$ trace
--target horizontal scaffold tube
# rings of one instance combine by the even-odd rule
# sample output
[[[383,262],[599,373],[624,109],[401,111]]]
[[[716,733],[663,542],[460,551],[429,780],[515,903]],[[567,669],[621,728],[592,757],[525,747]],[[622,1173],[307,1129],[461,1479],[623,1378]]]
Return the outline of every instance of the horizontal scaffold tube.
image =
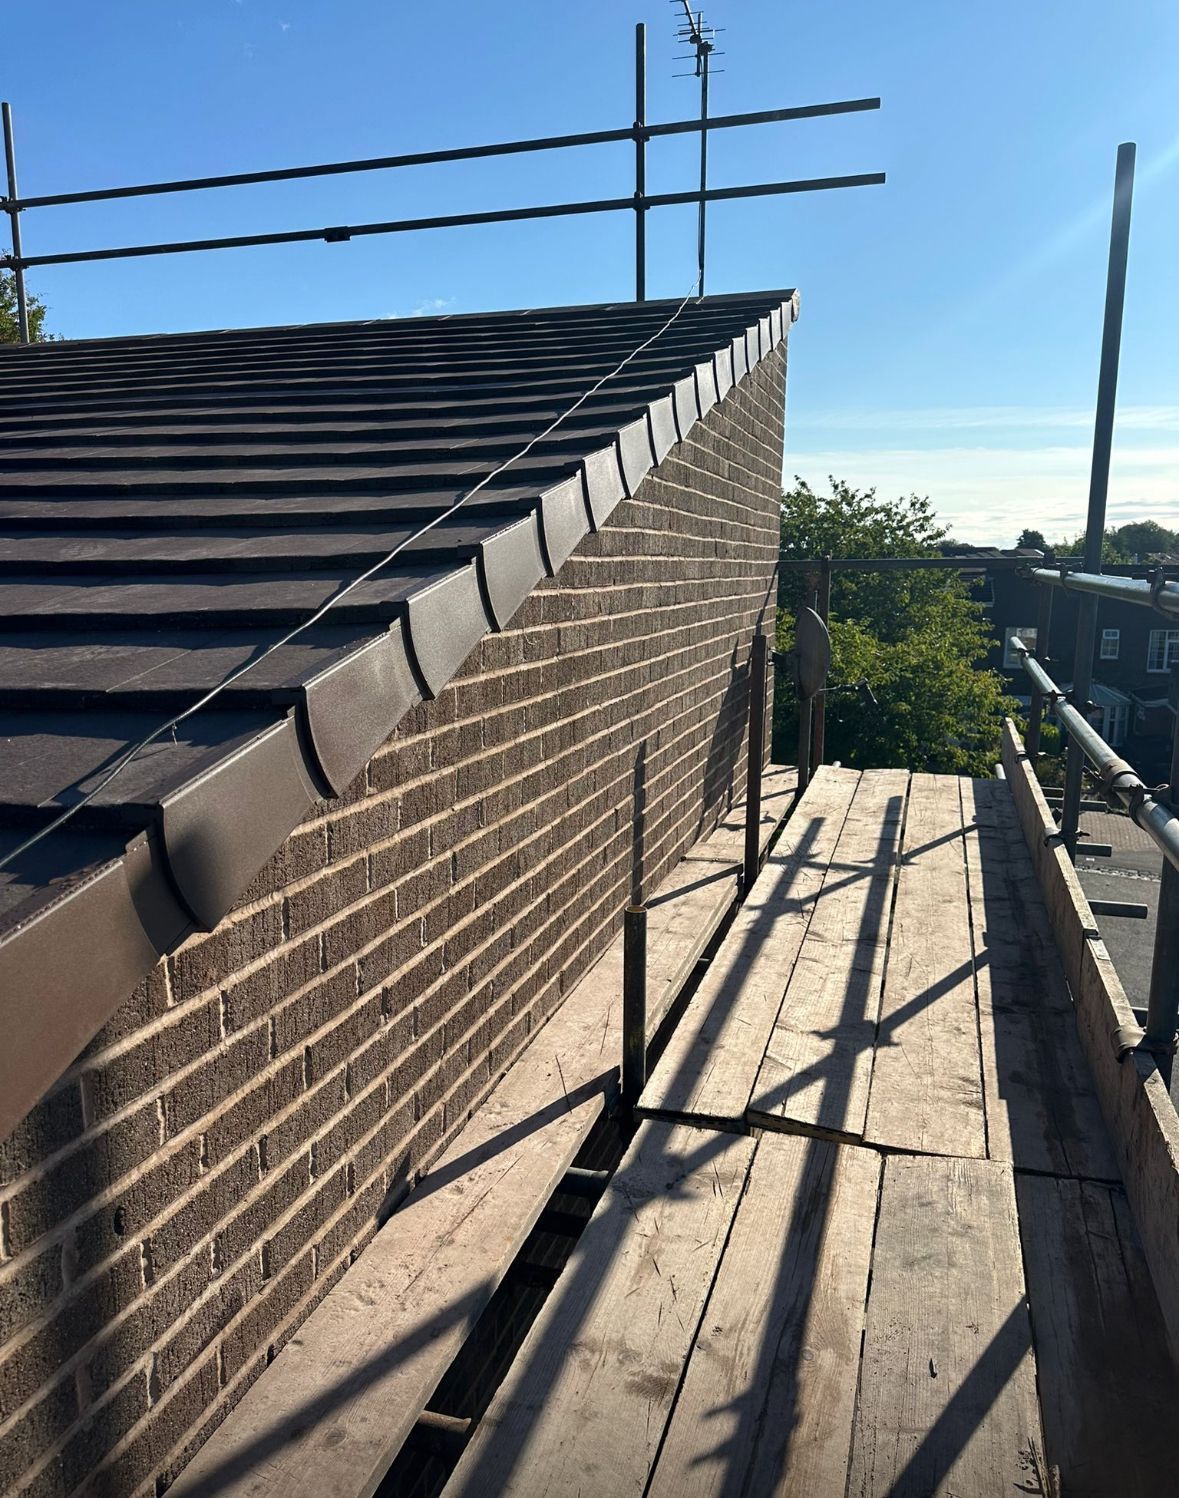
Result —
[[[692,119],[546,137],[312,165],[138,184],[102,189],[4,199],[2,205],[6,210],[88,203],[125,198],[354,173],[612,143],[752,125],[793,121],[879,109],[881,101],[877,97],[710,117],[705,121]]]
[[[1030,577],[1037,582],[1072,591],[1153,608],[1167,615],[1179,617],[1179,584],[1165,581],[1154,584],[1145,579],[1081,572],[1071,572],[1043,567],[1030,569]]]
[[[1133,768],[1108,745],[1088,720],[1064,695],[1019,639],[1014,637],[1012,644],[1018,653],[1024,669],[1038,691],[1054,705],[1054,712],[1067,733],[1079,746],[1098,777],[1106,800],[1123,808],[1153,841],[1173,867],[1179,870],[1179,820],[1169,808],[1157,801]]]
[[[317,241],[336,243],[366,236],[537,219],[653,208],[884,184],[884,173],[870,173],[668,193],[542,205],[529,207],[300,230],[139,245],[30,256],[0,255],[0,267],[15,269],[198,251]]]

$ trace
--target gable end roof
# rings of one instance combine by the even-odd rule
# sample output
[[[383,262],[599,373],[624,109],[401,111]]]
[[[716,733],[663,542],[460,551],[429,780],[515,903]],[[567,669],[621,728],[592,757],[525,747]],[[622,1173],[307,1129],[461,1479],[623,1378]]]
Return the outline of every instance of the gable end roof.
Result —
[[[677,303],[651,302],[480,315],[84,341],[0,349],[0,859],[88,794],[83,809],[0,871],[0,1013],[8,1043],[0,1051],[0,1137],[19,1120],[155,963],[195,929],[212,930],[316,802],[343,792],[411,706],[440,692],[485,632],[502,628],[544,576],[550,576],[711,408],[784,340],[799,308],[796,292],[702,298],[691,304],[635,358],[628,356],[666,324]],[[125,752],[310,616],[397,546],[400,555],[131,762],[110,784],[94,793]],[[532,440],[624,359],[624,366],[549,435]]]

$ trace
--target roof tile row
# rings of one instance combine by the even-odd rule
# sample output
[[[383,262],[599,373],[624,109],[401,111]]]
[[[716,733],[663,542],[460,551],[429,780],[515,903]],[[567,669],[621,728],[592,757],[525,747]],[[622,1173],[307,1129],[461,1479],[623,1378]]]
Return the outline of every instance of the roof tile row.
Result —
[[[440,692],[484,633],[504,626],[543,577],[552,574],[716,403],[785,337],[798,305],[793,292],[775,292],[692,302],[652,344],[501,475],[494,471],[669,320],[672,302],[84,342],[0,351],[0,859],[102,783],[128,747],[250,661],[266,658],[140,756],[72,818],[0,872],[0,1009],[13,1041],[0,1068],[1,1130],[17,1120],[152,964],[193,928],[212,929],[317,799],[343,792],[412,704]],[[277,650],[275,640],[346,590],[326,617]],[[358,587],[352,580],[398,547],[399,556]]]

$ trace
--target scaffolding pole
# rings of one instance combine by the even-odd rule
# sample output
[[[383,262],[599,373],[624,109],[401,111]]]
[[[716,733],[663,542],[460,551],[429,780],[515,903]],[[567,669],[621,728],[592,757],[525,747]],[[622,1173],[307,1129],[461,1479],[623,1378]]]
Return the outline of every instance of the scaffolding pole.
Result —
[[[1090,574],[1100,573],[1101,568],[1121,340],[1136,148],[1131,142],[1118,147],[1114,195],[1084,557],[1084,571]],[[1097,621],[1097,597],[1085,593],[1080,602],[1073,667],[1073,701],[1083,714],[1088,711]],[[1084,759],[1084,750],[1070,732],[1067,757],[1061,827],[1064,843],[1071,859],[1075,862]]]

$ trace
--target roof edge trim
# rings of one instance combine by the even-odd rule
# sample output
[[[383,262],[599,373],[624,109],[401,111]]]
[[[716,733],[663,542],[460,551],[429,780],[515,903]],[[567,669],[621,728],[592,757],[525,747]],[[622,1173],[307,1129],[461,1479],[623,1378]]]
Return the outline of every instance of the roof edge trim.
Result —
[[[524,556],[504,565],[503,548],[482,542],[474,560],[408,597],[403,614],[387,629],[304,685],[298,705],[239,750],[165,799],[158,829],[139,836],[124,853],[10,931],[0,943],[0,1014],[9,1043],[0,1054],[0,1138],[12,1130],[77,1057],[78,1053],[158,961],[194,929],[213,930],[238,901],[262,868],[325,793],[341,796],[414,704],[443,690],[485,633],[503,628],[544,575],[555,575],[587,533],[597,531],[706,414],[786,339],[800,309],[796,291],[647,403],[643,415],[615,433],[612,442],[582,457],[574,474],[537,494],[522,521],[529,540]]]

